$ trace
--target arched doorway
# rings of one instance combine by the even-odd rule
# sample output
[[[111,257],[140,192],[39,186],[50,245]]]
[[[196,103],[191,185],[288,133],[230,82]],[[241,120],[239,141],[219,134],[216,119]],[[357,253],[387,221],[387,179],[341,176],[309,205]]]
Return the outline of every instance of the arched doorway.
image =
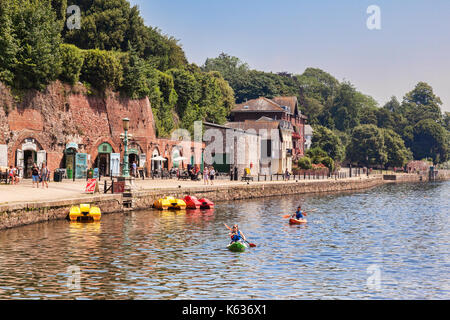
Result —
[[[74,171],[76,167],[76,156],[78,152],[78,144],[71,142],[72,143],[67,143],[66,146],[64,154],[64,161],[63,166],[66,170],[66,174],[68,179],[74,179],[76,175]]]
[[[31,178],[31,171],[34,163],[36,163],[39,168],[41,168],[42,164],[46,162],[46,152],[39,143],[33,138],[26,138],[21,145],[16,151],[16,165],[20,172],[20,175],[24,178]]]
[[[145,165],[146,160],[146,156],[139,144],[133,141],[130,145],[130,149],[129,147],[128,152],[130,171],[132,168],[133,163],[136,163],[137,168],[143,168]]]
[[[97,157],[94,162],[95,167],[99,169],[99,174],[102,176],[110,176],[111,172],[111,154],[113,153],[113,149],[111,145],[109,143],[105,142],[101,144],[100,144],[98,148],[98,153]]]
[[[162,161],[156,160],[154,160],[152,159],[160,156],[159,150],[156,148],[155,148],[152,153],[151,168],[152,171],[159,170],[161,169],[162,165]]]

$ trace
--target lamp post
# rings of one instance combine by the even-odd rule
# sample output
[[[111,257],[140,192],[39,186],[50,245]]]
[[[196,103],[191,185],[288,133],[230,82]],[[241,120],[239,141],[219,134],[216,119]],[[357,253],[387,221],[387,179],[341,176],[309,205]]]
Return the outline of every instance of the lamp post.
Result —
[[[124,156],[123,167],[122,176],[125,177],[130,177],[129,172],[129,166],[128,143],[128,139],[129,121],[131,121],[127,118],[123,118],[125,119],[122,119],[124,132]]]

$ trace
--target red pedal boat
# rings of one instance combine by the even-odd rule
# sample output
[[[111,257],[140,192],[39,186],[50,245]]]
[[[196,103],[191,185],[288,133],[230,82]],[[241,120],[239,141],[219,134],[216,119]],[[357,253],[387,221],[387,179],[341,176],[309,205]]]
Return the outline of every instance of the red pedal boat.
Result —
[[[214,207],[214,203],[211,201],[205,198],[203,198],[199,200],[201,203],[201,204],[200,208],[203,209],[213,209]]]
[[[184,200],[186,204],[186,208],[189,209],[200,209],[202,205],[202,202],[197,199],[196,197],[192,196],[186,196],[184,199]]]

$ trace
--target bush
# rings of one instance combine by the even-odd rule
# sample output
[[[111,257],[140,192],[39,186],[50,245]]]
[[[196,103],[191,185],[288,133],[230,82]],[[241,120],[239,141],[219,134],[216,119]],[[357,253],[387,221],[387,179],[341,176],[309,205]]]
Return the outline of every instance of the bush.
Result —
[[[326,157],[321,160],[321,164],[322,164],[328,168],[330,172],[333,172],[335,168],[335,164],[334,160],[330,157]]]
[[[310,158],[308,157],[303,157],[298,160],[298,166],[299,168],[304,170],[308,170],[312,168],[312,162]]]
[[[85,50],[85,59],[81,73],[81,79],[89,83],[96,88],[102,90],[109,88],[116,90],[121,84],[123,77],[123,71],[118,53],[111,51],[106,51],[95,49],[93,50]]]
[[[77,83],[79,80],[84,60],[84,54],[82,50],[73,45],[67,44],[62,44],[61,47],[62,71],[60,75],[60,79],[65,82],[67,82],[73,85]]]
[[[318,147],[316,147],[308,150],[306,153],[309,158],[311,158],[312,163],[317,164],[321,163],[321,160],[324,158],[328,157],[328,155],[325,151]]]

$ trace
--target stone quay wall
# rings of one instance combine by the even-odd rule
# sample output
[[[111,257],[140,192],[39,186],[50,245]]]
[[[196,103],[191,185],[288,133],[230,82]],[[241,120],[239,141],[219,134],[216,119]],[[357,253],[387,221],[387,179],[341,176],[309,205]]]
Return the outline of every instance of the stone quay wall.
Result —
[[[101,210],[102,214],[106,214],[116,212],[122,212],[123,208],[122,203],[122,195],[101,195],[88,198],[77,198],[65,200],[27,203],[0,205],[0,230],[32,224],[55,220],[61,220],[66,218],[70,211],[71,207],[82,203],[91,204],[91,206],[98,206]]]
[[[108,195],[95,195],[91,197],[77,198],[64,200],[0,205],[0,230],[5,229],[66,218],[72,206],[86,203],[100,207],[102,214],[116,213],[129,211],[131,209],[124,209],[124,199],[132,199],[132,210],[143,210],[151,208],[155,200],[167,196],[173,196],[177,198],[183,198],[187,195],[195,196],[200,199],[205,197],[214,202],[261,198],[266,197],[313,193],[353,191],[372,188],[387,183],[428,182],[428,175],[396,175],[395,179],[391,176],[375,175],[369,178],[337,180],[323,180],[291,182],[287,183],[283,182],[254,183],[224,186],[202,186],[186,189],[177,188],[169,189],[160,189],[141,191],[134,191],[131,198],[124,198],[122,194]],[[437,180],[450,180],[450,172],[443,172],[438,175]]]
[[[148,191],[142,191],[133,193],[133,209],[140,210],[150,208],[156,200],[165,196],[173,196],[177,198],[183,198],[187,195],[195,196],[200,199],[204,197],[214,202],[239,200],[261,198],[265,197],[289,195],[313,193],[348,191],[371,188],[385,183],[380,175],[369,179],[339,180],[307,181],[300,181],[296,183],[251,183],[247,185],[208,187],[199,187],[187,189],[172,189]]]

